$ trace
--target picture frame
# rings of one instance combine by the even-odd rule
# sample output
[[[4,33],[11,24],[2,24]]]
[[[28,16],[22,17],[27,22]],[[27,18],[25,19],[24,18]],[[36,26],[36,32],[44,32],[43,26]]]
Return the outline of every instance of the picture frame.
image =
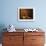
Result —
[[[18,20],[21,21],[34,21],[35,19],[35,9],[32,7],[19,7],[18,10]]]

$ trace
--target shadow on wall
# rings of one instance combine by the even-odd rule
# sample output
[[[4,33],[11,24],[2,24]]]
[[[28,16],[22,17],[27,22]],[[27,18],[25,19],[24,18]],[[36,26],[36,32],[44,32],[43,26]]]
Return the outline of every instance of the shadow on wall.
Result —
[[[7,27],[3,24],[0,24],[0,43],[2,43],[2,38],[3,34],[1,34],[7,30],[5,30],[3,29]]]

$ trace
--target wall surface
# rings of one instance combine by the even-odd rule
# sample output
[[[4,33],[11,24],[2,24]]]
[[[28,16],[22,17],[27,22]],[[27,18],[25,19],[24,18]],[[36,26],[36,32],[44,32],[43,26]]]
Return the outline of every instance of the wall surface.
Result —
[[[35,28],[39,27],[43,29],[44,29],[45,33],[46,31],[46,0],[0,0],[0,32],[1,30],[1,33],[3,28],[9,26],[7,25],[12,24],[16,27],[14,28]],[[23,22],[18,21],[17,15],[18,17],[17,13],[18,15],[17,11],[17,7],[18,9],[20,7],[31,7],[35,8],[35,17],[36,17],[35,21],[25,22],[21,21]]]
[[[35,28],[39,27],[46,28],[46,7],[45,3],[46,5],[46,0],[0,0],[0,28],[2,26],[3,27],[8,26],[6,25],[12,24],[17,28],[30,28],[28,27],[32,28],[31,27]],[[18,17],[17,13],[18,15],[17,11],[17,7],[18,9],[20,7],[31,7],[35,8],[35,17],[36,17],[35,21],[31,22],[32,21],[28,22],[22,22],[18,21],[17,15]]]

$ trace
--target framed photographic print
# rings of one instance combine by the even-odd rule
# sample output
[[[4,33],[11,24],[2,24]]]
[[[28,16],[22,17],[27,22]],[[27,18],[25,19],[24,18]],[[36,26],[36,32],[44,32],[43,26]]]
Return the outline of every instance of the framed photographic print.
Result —
[[[21,21],[34,21],[35,19],[35,9],[30,7],[19,7],[18,10],[18,20]]]

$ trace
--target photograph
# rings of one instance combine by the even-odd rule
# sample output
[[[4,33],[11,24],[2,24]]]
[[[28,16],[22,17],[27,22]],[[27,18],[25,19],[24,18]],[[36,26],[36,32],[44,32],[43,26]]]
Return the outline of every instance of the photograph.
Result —
[[[35,16],[34,8],[19,8],[18,11],[18,20],[23,21],[33,21]]]

